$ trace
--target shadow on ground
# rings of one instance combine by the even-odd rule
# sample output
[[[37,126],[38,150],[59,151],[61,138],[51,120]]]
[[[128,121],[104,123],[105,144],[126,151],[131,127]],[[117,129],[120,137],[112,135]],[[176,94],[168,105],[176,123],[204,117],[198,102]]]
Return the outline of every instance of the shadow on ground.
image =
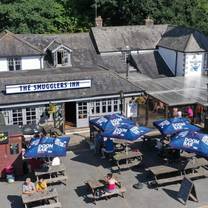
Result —
[[[25,206],[23,206],[21,197],[17,195],[8,195],[7,198],[10,202],[10,207],[13,208],[22,208]]]
[[[164,188],[162,190],[168,195],[172,198],[181,203],[178,198],[178,191],[173,190]]]

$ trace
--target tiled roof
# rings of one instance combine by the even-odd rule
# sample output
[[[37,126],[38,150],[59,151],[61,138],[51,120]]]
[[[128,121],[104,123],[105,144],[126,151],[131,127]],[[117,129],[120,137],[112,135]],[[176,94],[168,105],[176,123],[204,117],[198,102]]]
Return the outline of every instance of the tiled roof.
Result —
[[[158,46],[167,48],[183,52],[193,52],[204,51],[208,51],[208,38],[202,33],[196,30],[189,28],[178,26],[168,26],[168,28],[166,32],[164,33],[162,38],[158,44]]]
[[[25,103],[29,103],[43,101],[66,100],[83,98],[87,98],[99,96],[116,95],[122,90],[126,93],[136,93],[142,90],[123,78],[112,72],[95,66],[96,67],[84,68],[63,68],[57,69],[39,70],[21,71],[9,73],[10,72],[2,72],[0,79],[0,95],[1,105],[12,104]],[[68,90],[52,91],[36,93],[31,93],[17,94],[5,95],[5,85],[34,83],[47,82],[65,81],[82,80],[90,79],[92,83],[90,88],[85,88],[73,90],[73,89]]]

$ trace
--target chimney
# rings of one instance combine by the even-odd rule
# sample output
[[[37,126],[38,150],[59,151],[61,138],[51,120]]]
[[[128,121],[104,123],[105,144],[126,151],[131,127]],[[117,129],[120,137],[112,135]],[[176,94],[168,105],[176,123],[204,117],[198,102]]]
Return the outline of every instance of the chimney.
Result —
[[[95,23],[96,27],[102,27],[103,25],[103,18],[102,20],[101,16],[99,16],[95,18]]]
[[[146,26],[150,26],[154,25],[154,23],[153,19],[152,19],[148,16],[146,20],[145,18],[145,24]]]

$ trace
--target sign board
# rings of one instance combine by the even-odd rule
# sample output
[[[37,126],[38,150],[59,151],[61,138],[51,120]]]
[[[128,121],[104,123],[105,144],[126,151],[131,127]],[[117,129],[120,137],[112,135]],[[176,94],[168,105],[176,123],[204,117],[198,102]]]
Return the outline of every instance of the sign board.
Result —
[[[185,205],[189,197],[193,199],[194,201],[198,202],[197,196],[196,194],[195,187],[192,181],[189,179],[185,177],[184,178],[182,182],[178,193],[178,197],[179,201],[183,203]]]
[[[0,144],[8,144],[8,132],[0,132]]]
[[[127,117],[131,117],[136,118],[137,116],[137,102],[133,101],[131,102],[127,105]]]
[[[202,65],[203,61],[203,57],[202,54],[186,54],[186,58],[185,73],[186,76],[193,75],[201,75]]]
[[[35,92],[53,91],[71,89],[87,88],[91,87],[91,80],[77,80],[73,81],[65,81],[55,82],[37,83],[24,84],[14,85],[6,85],[6,94],[26,93]]]

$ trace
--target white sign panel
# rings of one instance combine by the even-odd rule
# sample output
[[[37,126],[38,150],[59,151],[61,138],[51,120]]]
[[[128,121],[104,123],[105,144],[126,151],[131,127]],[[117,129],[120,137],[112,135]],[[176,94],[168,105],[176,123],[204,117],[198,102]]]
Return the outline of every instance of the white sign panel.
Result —
[[[59,90],[74,89],[83,88],[87,88],[91,87],[91,80],[77,80],[73,81],[66,81],[56,82],[38,83],[27,84],[13,85],[7,85],[6,88],[6,94],[26,93],[35,92],[54,91]]]
[[[135,117],[136,119],[137,115],[137,103],[134,101],[130,103],[127,105],[127,117]]]
[[[202,54],[186,54],[186,61],[185,74],[186,76],[193,75],[201,75],[202,67],[203,59]]]

